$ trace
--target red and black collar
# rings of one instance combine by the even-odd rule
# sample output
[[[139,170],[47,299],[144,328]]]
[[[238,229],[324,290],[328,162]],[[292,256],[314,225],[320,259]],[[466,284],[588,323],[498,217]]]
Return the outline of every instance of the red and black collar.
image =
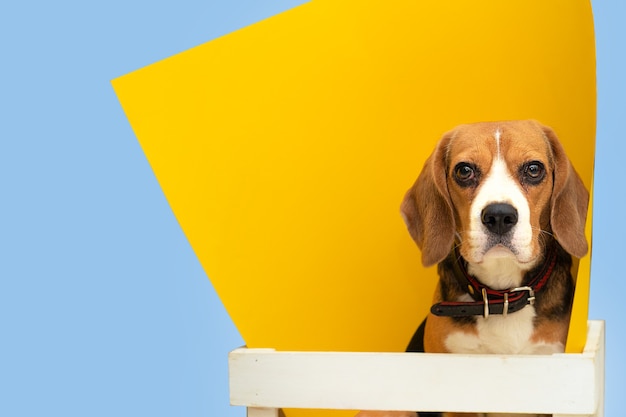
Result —
[[[452,252],[455,274],[460,282],[464,282],[468,293],[475,301],[464,302],[448,301],[439,302],[431,307],[431,313],[438,316],[457,317],[482,316],[486,319],[489,315],[498,314],[505,316],[509,313],[513,313],[522,309],[528,305],[533,305],[535,301],[535,294],[542,289],[553,272],[557,258],[557,252],[553,246],[546,257],[546,261],[534,276],[523,286],[506,290],[494,290],[481,283],[467,271],[464,260],[456,250]]]

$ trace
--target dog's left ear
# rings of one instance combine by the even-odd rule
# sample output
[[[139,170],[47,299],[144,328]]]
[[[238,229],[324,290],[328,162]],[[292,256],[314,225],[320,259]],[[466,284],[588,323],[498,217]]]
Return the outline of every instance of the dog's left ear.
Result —
[[[447,188],[446,175],[445,151],[453,132],[449,132],[441,139],[433,153],[427,160],[419,176],[414,184],[406,193],[401,206],[401,212],[410,234],[422,252],[422,262],[424,266],[430,266],[440,262],[450,253],[454,241],[455,223],[450,196]]]
[[[551,225],[555,238],[568,253],[579,258],[585,255],[589,249],[585,234],[585,225],[589,200],[589,194],[581,179],[573,167],[555,133],[549,127],[541,126],[549,142],[552,149],[554,160],[554,181],[551,202]]]

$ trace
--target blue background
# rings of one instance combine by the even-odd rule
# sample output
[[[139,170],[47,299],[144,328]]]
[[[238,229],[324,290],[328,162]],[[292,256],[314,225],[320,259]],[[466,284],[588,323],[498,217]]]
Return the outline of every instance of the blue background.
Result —
[[[303,0],[143,1],[85,2],[63,0],[52,2],[2,2],[0,11],[0,416],[245,416],[244,409],[228,406],[226,354],[243,342],[222,307],[167,204],[109,83],[112,79],[304,2]],[[624,238],[626,234],[622,202],[626,189],[624,175],[626,96],[626,3],[621,0],[598,0],[593,2],[596,25],[598,73],[598,118],[591,306],[590,317],[607,320],[607,416],[619,416],[626,406],[623,388],[626,384],[625,333],[626,302],[620,296],[626,293]]]

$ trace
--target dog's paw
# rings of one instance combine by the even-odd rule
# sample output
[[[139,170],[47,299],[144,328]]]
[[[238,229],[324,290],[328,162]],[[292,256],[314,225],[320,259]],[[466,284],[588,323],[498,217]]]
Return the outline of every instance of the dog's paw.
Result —
[[[415,417],[418,415],[414,412],[389,411],[361,411],[354,417]]]

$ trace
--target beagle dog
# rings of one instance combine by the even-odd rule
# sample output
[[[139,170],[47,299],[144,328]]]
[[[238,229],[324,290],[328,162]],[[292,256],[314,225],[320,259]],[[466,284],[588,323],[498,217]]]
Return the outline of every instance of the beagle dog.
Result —
[[[549,128],[535,121],[507,121],[461,125],[444,135],[427,161],[415,183],[407,192],[401,206],[401,211],[411,236],[421,250],[422,262],[426,267],[437,264],[439,279],[430,314],[417,331],[407,350],[443,353],[512,354],[550,354],[564,351],[574,292],[574,280],[571,274],[572,257],[580,258],[587,253],[588,247],[584,232],[589,196],[588,192],[566,155],[555,133]],[[381,412],[361,412],[358,417],[415,416],[415,413]],[[487,416],[491,414],[419,413],[420,416]]]

